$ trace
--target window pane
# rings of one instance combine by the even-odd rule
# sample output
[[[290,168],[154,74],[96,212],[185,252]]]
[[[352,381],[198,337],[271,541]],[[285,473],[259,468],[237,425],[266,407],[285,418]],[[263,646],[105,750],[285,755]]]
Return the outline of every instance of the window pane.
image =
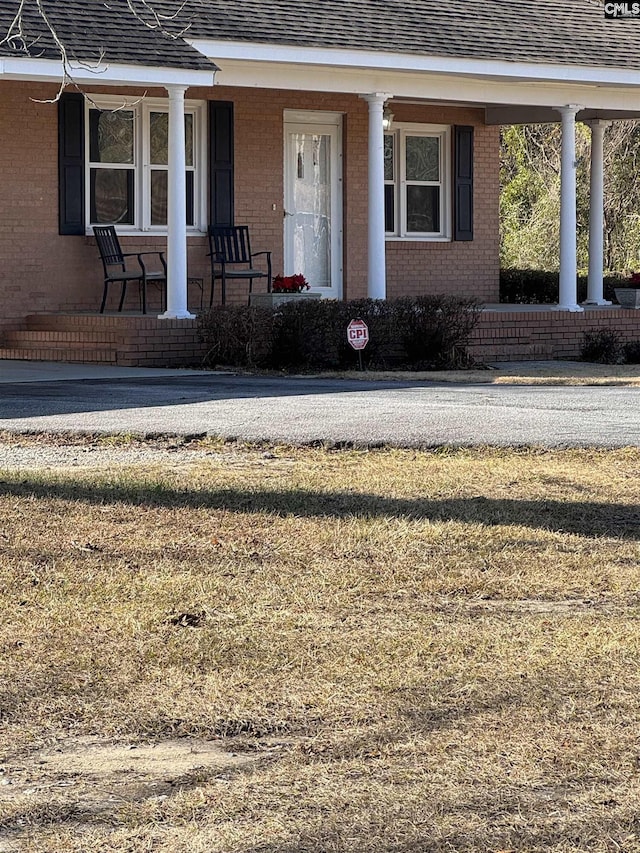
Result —
[[[151,170],[151,225],[156,226],[166,225],[168,218],[168,172],[164,170]],[[195,218],[194,203],[194,172],[186,172],[187,225],[193,226]]]
[[[407,232],[423,232],[440,233],[440,215],[439,211],[440,197],[440,188],[432,186],[417,186],[407,186]]]
[[[151,112],[150,117],[150,163],[157,165],[167,165],[168,161],[168,114],[164,112]]]
[[[134,171],[119,169],[91,169],[90,206],[90,214],[92,223],[127,224],[134,225]]]
[[[168,165],[168,112],[151,112],[149,128],[150,162],[154,165]],[[192,167],[194,163],[193,124],[193,114],[185,114],[186,165]]]
[[[387,134],[384,138],[384,158],[385,180],[391,181],[395,180],[394,171],[394,135]]]
[[[194,124],[193,120],[194,118],[192,114],[185,114],[185,129],[186,151],[186,165],[190,167],[194,166],[194,146],[193,142],[194,136]]]
[[[186,174],[186,184],[187,226],[195,226],[195,215],[194,192],[194,181],[195,175],[193,171],[188,171]]]
[[[151,225],[167,225],[167,205],[168,183],[168,173],[164,170],[151,170]]]
[[[388,232],[395,233],[396,229],[395,222],[395,187],[392,185],[385,185],[385,231]]]
[[[440,142],[439,138],[433,137],[426,137],[406,136],[406,180],[411,181],[429,181],[438,182],[440,178],[439,156]]]
[[[134,112],[125,110],[113,111],[101,111],[93,108],[90,112],[90,157],[92,163],[134,164]]]

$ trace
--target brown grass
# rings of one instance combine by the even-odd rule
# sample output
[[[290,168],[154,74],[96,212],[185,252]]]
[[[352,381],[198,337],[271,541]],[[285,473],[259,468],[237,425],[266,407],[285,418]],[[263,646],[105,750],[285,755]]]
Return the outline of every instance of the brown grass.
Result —
[[[6,472],[0,485],[0,851],[188,851],[192,853],[289,853],[449,851],[640,851],[640,655],[639,452],[380,451],[365,453],[202,447],[172,464],[132,468]],[[122,775],[76,758],[90,743],[100,747],[191,744],[212,741],[228,758],[157,773],[142,770],[126,784]]]
[[[613,365],[581,362],[547,361],[541,362],[499,363],[487,368],[473,368],[465,370],[413,371],[378,371],[364,372],[350,371],[339,374],[342,378],[394,381],[410,381],[443,382],[459,384],[549,385],[554,386],[620,386],[635,387],[640,386],[640,365]],[[325,376],[335,378],[336,374],[325,374]]]

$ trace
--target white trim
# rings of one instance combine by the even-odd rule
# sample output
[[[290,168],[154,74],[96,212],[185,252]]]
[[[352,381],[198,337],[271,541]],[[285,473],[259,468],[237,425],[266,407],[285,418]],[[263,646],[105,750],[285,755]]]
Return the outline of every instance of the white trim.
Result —
[[[339,112],[312,110],[296,110],[284,109],[284,122],[295,124],[319,124],[324,126],[329,125],[342,126],[343,114]]]
[[[410,71],[312,65],[302,63],[295,65],[279,62],[262,62],[247,60],[221,59],[221,66],[216,75],[216,85],[309,92],[318,92],[360,95],[370,91],[392,92],[395,98],[482,107],[515,104],[527,106],[556,108],[564,103],[579,102],[589,109],[640,112],[640,72],[630,85],[584,83],[560,80],[553,82],[537,81],[515,76],[511,79],[495,77],[488,72],[485,78],[425,71]]]
[[[162,86],[166,85],[201,86],[210,86],[214,84],[216,69],[209,71],[161,67],[147,67],[136,65],[110,64],[81,65],[71,62],[70,69],[74,82],[83,85],[143,85]],[[65,77],[65,70],[61,61],[33,58],[10,58],[0,59],[0,78],[60,83]]]
[[[314,65],[319,67],[372,69],[378,71],[401,71],[437,73],[456,76],[465,76],[509,80],[529,80],[551,82],[640,86],[640,70],[621,68],[488,59],[448,57],[341,48],[294,46],[243,41],[239,42],[208,39],[187,39],[188,43],[205,56],[218,62],[231,59],[303,65]]]

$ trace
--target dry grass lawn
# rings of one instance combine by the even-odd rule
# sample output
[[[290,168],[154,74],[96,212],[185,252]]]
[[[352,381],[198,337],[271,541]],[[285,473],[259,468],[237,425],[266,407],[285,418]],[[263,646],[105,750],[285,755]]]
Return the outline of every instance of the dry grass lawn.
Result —
[[[488,369],[474,368],[464,370],[414,371],[375,371],[367,372],[349,371],[338,374],[344,378],[395,381],[423,381],[462,384],[548,385],[555,386],[618,386],[635,387],[640,386],[640,365],[632,364],[616,365],[559,360],[541,362],[499,363]],[[326,373],[327,377],[335,378],[336,374]]]
[[[206,446],[163,466],[6,471],[0,485],[0,851],[216,853],[424,853],[431,851],[640,851],[640,451],[595,452],[412,451],[339,452],[277,448],[270,451]]]

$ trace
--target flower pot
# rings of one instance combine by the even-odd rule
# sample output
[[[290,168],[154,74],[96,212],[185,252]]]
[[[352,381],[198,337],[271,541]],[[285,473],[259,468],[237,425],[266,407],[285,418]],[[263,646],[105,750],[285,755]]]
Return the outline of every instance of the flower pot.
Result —
[[[256,307],[276,308],[283,303],[308,299],[317,299],[321,298],[321,293],[301,292],[300,293],[292,292],[290,293],[252,293],[250,297],[250,305]]]
[[[632,288],[615,288],[615,295],[621,307],[626,308],[631,308],[636,309],[640,308],[640,289]]]

